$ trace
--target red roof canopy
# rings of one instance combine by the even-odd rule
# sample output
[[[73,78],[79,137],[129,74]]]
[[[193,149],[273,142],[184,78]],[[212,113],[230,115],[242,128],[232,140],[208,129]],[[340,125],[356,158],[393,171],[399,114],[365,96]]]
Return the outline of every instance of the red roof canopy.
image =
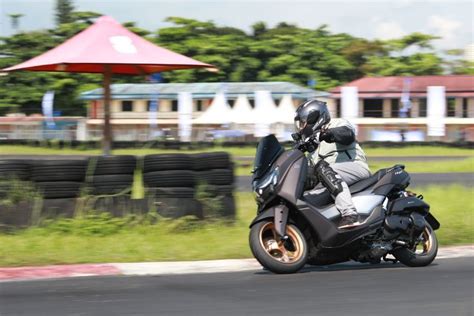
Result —
[[[22,70],[39,71],[61,71],[70,72],[103,73],[107,70],[116,74],[134,74],[138,75],[178,69],[197,68],[210,68],[214,67],[158,46],[144,39],[125,28],[111,17],[102,16],[93,25],[68,40],[62,44],[36,57],[15,66],[4,69],[4,71]]]
[[[347,86],[358,87],[358,92],[360,97],[373,98],[395,98],[400,97],[403,90],[405,79],[411,79],[409,87],[411,96],[420,97],[426,97],[427,86],[445,86],[447,96],[470,97],[474,96],[474,76],[468,75],[438,75],[436,76],[401,76],[379,77],[367,77],[356,80],[331,90],[332,97],[339,98],[341,87]]]

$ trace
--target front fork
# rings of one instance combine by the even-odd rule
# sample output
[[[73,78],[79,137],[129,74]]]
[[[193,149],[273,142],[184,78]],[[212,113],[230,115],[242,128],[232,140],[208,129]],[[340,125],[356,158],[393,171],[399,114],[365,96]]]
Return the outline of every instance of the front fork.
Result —
[[[281,205],[276,206],[274,212],[274,225],[276,233],[283,239],[287,239],[286,232],[286,228],[288,220],[289,212],[289,210],[287,206],[283,204],[279,204]]]

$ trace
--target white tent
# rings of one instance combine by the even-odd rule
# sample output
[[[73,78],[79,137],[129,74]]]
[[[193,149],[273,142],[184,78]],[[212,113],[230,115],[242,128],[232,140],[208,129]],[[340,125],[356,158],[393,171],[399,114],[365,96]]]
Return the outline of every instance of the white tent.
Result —
[[[257,137],[262,137],[270,134],[270,125],[276,122],[276,117],[275,115],[276,111],[276,107],[272,97],[270,91],[255,91],[255,108],[253,114],[255,125],[254,135]]]
[[[279,140],[283,141],[292,140],[291,135],[294,131],[294,126],[295,106],[294,108],[291,95],[284,95],[280,102],[275,115],[276,119],[276,123],[273,127],[273,130]]]
[[[239,95],[237,99],[234,104],[234,106],[231,112],[230,117],[231,122],[238,125],[242,124],[253,124],[255,121],[254,117],[253,110],[249,102],[247,97],[244,95]]]
[[[296,110],[293,105],[293,103],[291,95],[284,95],[280,102],[275,115],[276,119],[275,123],[291,124],[295,123],[294,122],[295,110]]]
[[[229,124],[231,121],[231,109],[229,105],[223,92],[217,92],[211,104],[207,110],[200,116],[196,119],[194,121],[195,124]]]

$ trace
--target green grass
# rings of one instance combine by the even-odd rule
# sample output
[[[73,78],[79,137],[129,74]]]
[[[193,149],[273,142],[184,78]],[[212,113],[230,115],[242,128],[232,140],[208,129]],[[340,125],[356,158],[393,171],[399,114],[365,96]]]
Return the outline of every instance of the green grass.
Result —
[[[368,157],[375,156],[387,156],[391,157],[402,156],[460,156],[465,155],[474,157],[474,151],[469,149],[461,148],[456,148],[436,146],[408,146],[410,147],[392,148],[364,148]],[[66,148],[62,149],[54,148],[44,148],[30,146],[8,145],[0,145],[0,154],[13,154],[18,155],[22,154],[29,155],[97,155],[101,154],[101,150],[97,149],[89,149],[85,150]],[[187,153],[198,152],[227,151],[233,156],[249,156],[251,157],[255,155],[255,147],[220,147],[216,147],[200,150],[190,151],[186,150]],[[179,150],[175,150],[153,149],[144,148],[140,149],[118,149],[113,151],[114,154],[121,154],[142,155],[162,153],[170,153],[179,152]]]
[[[99,149],[85,149],[83,150],[79,149],[65,148],[61,149],[55,148],[48,148],[28,146],[12,145],[0,145],[0,154],[11,155],[99,155],[103,152]],[[217,147],[194,150],[187,150],[165,149],[152,149],[148,148],[126,149],[121,149],[113,150],[113,154],[118,155],[132,155],[141,156],[150,154],[171,153],[184,152],[188,153],[209,152],[224,151],[228,152],[233,156],[253,156],[255,153],[255,148],[251,147],[225,147],[215,146]]]
[[[403,161],[403,159],[378,162],[371,162],[369,157],[369,166],[372,172],[375,172],[380,169],[390,167],[396,164],[404,164],[408,172],[415,173],[432,173],[469,172],[474,173],[474,158],[469,158],[461,160],[433,161],[429,161],[425,162],[421,161]],[[236,169],[236,175],[241,176],[246,176],[251,175],[252,166],[239,164]]]
[[[75,229],[61,232],[61,225],[47,228],[32,228],[12,234],[0,234],[0,266],[11,266],[78,263],[156,261],[243,258],[252,257],[248,245],[248,225],[255,214],[255,204],[251,193],[236,193],[238,208],[238,217],[236,222],[232,224],[224,222],[201,224],[192,230],[185,220],[158,223],[154,225],[147,224],[118,228],[115,232],[113,222],[103,226],[90,227],[90,222],[85,230],[82,220],[74,220]],[[469,244],[473,243],[474,227],[473,219],[474,203],[472,189],[458,186],[442,187],[438,185],[416,190],[425,196],[425,200],[430,204],[433,213],[441,223],[442,227],[437,233],[441,245]],[[92,233],[106,228],[108,233],[98,234]]]

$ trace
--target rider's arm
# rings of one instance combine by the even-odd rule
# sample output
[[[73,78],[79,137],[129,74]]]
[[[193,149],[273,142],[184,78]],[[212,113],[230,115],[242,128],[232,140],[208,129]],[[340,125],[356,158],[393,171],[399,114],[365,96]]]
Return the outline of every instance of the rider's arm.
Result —
[[[335,143],[333,142],[339,143],[343,145],[350,145],[351,143],[355,141],[355,134],[353,130],[348,126],[339,126],[341,127],[336,127],[327,129],[322,131],[319,138],[320,141],[325,141],[329,143]]]

